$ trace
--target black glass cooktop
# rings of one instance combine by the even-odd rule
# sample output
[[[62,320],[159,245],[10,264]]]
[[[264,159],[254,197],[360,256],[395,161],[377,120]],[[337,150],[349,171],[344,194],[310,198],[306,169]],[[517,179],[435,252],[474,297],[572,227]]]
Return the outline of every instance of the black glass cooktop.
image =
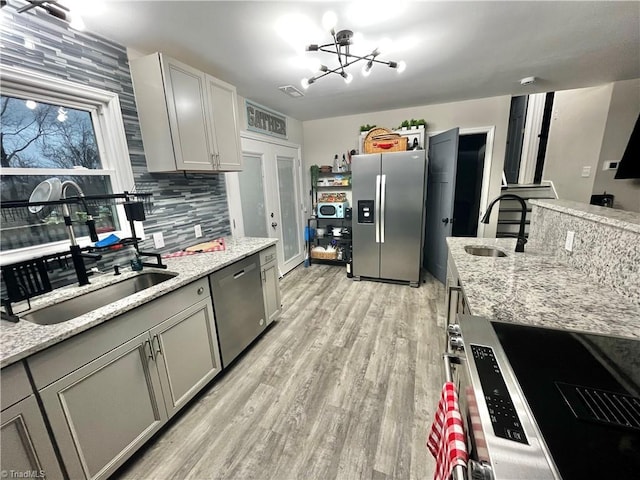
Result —
[[[491,322],[507,356],[563,480],[584,479],[635,478],[640,470],[640,341],[495,322]]]

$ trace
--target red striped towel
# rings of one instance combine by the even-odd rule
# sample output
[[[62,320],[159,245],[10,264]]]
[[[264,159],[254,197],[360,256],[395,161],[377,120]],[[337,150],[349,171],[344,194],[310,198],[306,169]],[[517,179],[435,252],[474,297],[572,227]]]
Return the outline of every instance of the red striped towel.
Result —
[[[427,447],[436,459],[436,469],[434,475],[434,480],[446,480],[450,478],[455,466],[461,465],[466,467],[468,456],[464,431],[458,403],[458,398],[455,386],[452,382],[446,382],[443,387],[440,401],[438,406],[427,442]]]

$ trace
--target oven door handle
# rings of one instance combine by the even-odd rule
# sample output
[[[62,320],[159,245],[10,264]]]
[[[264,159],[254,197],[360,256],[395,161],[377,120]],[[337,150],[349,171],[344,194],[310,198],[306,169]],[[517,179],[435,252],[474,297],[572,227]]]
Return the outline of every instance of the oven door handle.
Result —
[[[460,365],[460,358],[456,355],[451,354],[447,353],[444,353],[443,356],[445,379],[446,382],[453,382],[453,377],[451,364],[455,364]]]
[[[448,382],[453,382],[453,374],[451,365],[454,364],[460,365],[460,358],[459,356],[447,353],[443,353],[443,357],[445,376],[445,380]],[[461,465],[457,465],[452,472],[450,479],[453,480],[465,480],[467,477],[467,468]]]

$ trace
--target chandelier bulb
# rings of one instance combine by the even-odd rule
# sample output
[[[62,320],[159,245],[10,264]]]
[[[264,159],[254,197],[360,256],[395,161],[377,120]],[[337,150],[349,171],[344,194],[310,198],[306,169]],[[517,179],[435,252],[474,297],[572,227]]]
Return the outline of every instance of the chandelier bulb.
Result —
[[[307,78],[303,78],[301,81],[301,85],[305,90],[309,88],[310,83],[308,79]]]
[[[367,77],[370,75],[373,64],[373,63],[374,62],[370,61],[364,66],[363,67],[362,72],[363,76]]]
[[[405,71],[406,69],[406,62],[402,61],[399,61],[397,65],[397,73],[401,73]]]
[[[353,75],[349,73],[344,73],[343,71],[343,75],[342,75],[346,84],[350,84],[353,79]]]

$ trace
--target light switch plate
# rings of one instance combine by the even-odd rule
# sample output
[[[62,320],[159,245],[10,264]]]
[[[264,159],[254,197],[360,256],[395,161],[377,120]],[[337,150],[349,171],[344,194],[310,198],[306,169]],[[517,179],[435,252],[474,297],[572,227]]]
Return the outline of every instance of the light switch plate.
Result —
[[[202,229],[200,224],[194,226],[195,237],[198,238],[202,237]]]
[[[567,233],[565,243],[565,249],[570,252],[574,251],[573,250],[573,245],[575,236],[575,232],[573,231],[567,231]]]
[[[164,247],[165,245],[162,232],[158,232],[153,234],[153,239],[155,248],[158,249]]]
[[[581,176],[587,178],[590,176],[591,168],[590,166],[583,166]]]

